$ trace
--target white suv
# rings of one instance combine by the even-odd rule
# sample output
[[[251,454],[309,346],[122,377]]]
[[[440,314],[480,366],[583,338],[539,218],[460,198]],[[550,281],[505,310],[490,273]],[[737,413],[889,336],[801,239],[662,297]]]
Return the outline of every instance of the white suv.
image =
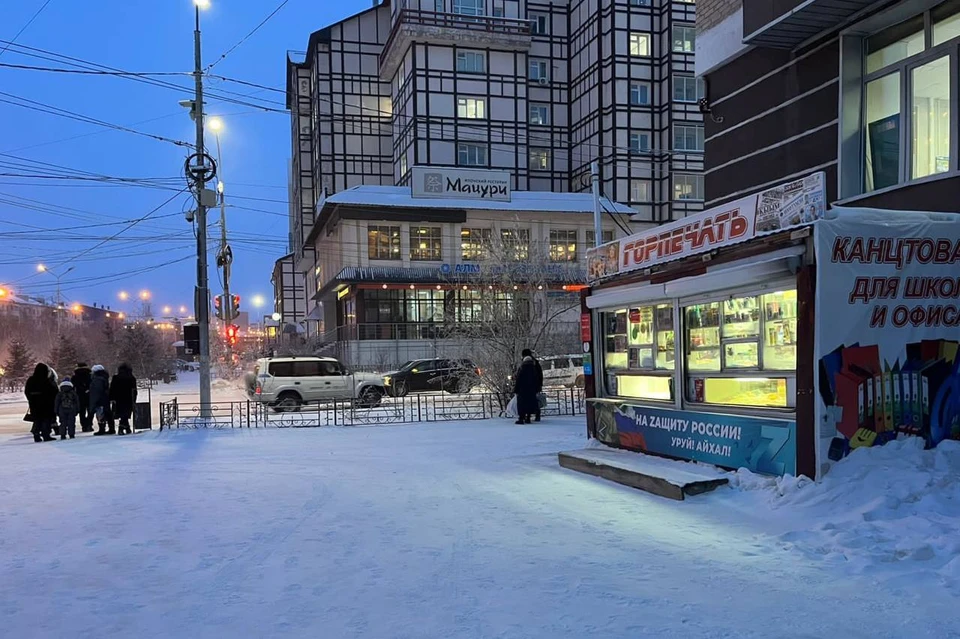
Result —
[[[360,407],[377,406],[385,392],[382,376],[368,373],[348,373],[337,359],[325,357],[274,357],[257,360],[252,376],[247,377],[247,393],[254,399],[279,411],[297,411],[303,404],[337,400],[354,399]]]
[[[572,354],[574,355],[552,356],[543,357],[538,360],[543,370],[544,386],[561,386],[583,388],[584,381],[583,355]]]

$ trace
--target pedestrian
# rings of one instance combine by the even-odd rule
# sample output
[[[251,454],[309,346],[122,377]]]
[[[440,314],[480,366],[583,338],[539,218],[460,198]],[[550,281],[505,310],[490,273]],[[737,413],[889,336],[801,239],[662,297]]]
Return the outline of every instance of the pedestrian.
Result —
[[[56,385],[51,379],[52,370],[45,363],[38,363],[33,374],[26,382],[24,391],[28,402],[30,419],[34,422],[31,431],[35,442],[52,441],[51,431],[56,417],[55,404],[58,390]]]
[[[137,396],[137,382],[131,367],[125,363],[119,365],[117,374],[111,380],[109,392],[109,399],[113,403],[115,416],[119,419],[118,435],[132,434],[130,422]]]
[[[90,368],[84,363],[78,363],[73,375],[71,381],[76,391],[79,401],[79,412],[78,416],[82,432],[93,432],[93,414],[90,408],[90,401],[89,401],[92,372]]]
[[[50,382],[54,388],[59,388],[59,379],[56,371],[53,367],[48,365],[49,374],[48,375]],[[56,414],[51,426],[52,437],[55,438],[59,435],[59,427],[56,418]]]
[[[110,410],[109,389],[110,381],[109,374],[103,366],[98,364],[93,366],[91,380],[89,400],[90,412],[97,417],[98,429],[93,435],[110,435],[115,434],[113,416]]]
[[[517,411],[518,417],[517,424],[531,424],[531,416],[537,413],[539,409],[537,394],[538,390],[538,380],[536,363],[531,355],[525,355],[515,375],[514,392],[517,399]]]
[[[65,377],[59,387],[59,392],[56,397],[55,406],[55,412],[59,420],[60,427],[59,430],[61,440],[75,438],[76,424],[77,417],[80,412],[81,403],[77,392],[70,378]]]
[[[539,361],[531,350],[532,349],[524,349],[522,352],[522,357],[531,357],[535,365],[537,373],[537,409],[535,413],[534,422],[541,422],[541,414],[540,397],[543,387],[543,370]]]

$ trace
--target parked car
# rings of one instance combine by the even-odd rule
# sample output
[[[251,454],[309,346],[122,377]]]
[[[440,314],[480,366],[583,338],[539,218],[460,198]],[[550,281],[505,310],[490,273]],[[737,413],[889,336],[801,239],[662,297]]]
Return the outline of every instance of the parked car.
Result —
[[[568,355],[548,356],[539,359],[544,374],[544,386],[561,386],[583,388],[584,384],[584,378],[583,355]]]
[[[442,390],[451,393],[463,393],[468,392],[479,383],[479,369],[469,359],[438,359],[421,359],[408,362],[399,369],[385,374],[383,378],[387,393],[395,397],[402,397],[411,392],[436,391]]]
[[[272,357],[257,360],[253,373],[247,377],[247,392],[250,397],[281,412],[299,410],[302,404],[338,400],[355,400],[360,407],[377,406],[385,393],[383,376],[370,373],[349,373],[337,359],[326,357]]]
[[[175,362],[177,370],[182,371],[199,371],[199,362],[188,361],[180,359],[177,359]]]

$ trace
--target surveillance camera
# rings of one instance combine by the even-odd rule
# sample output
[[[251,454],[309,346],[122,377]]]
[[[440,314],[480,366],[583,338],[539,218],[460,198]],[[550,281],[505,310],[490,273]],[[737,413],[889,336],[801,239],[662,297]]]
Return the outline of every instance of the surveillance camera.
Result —
[[[194,104],[194,100],[180,100],[178,103],[181,107],[188,108],[192,109]]]
[[[195,212],[194,210],[190,210],[185,213],[185,215],[186,221],[189,223],[193,223],[195,218]]]

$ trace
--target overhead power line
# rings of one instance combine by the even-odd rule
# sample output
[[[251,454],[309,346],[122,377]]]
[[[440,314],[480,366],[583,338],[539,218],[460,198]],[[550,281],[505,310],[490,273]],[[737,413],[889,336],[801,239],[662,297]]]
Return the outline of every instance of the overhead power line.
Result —
[[[12,40],[4,46],[4,47],[0,52],[1,57],[7,50],[29,27],[39,16],[46,8],[50,4],[51,0],[46,0],[24,25],[14,36]]]
[[[282,0],[282,2],[247,34],[220,56],[206,67],[205,72],[211,69],[224,59],[243,44],[268,22],[288,4],[289,0]]]

